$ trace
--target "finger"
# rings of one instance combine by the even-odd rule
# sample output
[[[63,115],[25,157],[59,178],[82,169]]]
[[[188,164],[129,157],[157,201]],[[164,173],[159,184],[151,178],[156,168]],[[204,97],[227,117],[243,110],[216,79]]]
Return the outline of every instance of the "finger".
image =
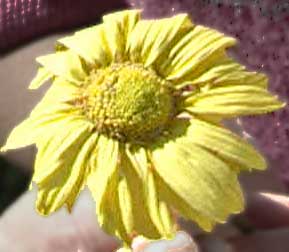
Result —
[[[139,236],[135,238],[134,239],[132,243],[132,248],[133,252],[142,252],[149,243],[150,241],[147,239],[141,236]]]
[[[87,194],[83,193],[77,203],[72,215],[69,215],[65,209],[63,209],[48,217],[39,216],[35,211],[34,207],[36,195],[35,191],[25,193],[14,205],[8,209],[0,219],[0,251],[19,252],[52,252],[74,251],[89,252],[95,252],[93,251],[106,252],[113,251],[117,245],[114,240],[101,231],[97,223],[94,208],[94,202]]]
[[[197,252],[198,250],[196,245],[192,238],[186,233],[182,231],[179,231],[172,240],[165,240],[165,239],[154,241],[150,241],[140,237],[141,238],[138,237],[134,240],[132,245],[133,251],[134,252]]]

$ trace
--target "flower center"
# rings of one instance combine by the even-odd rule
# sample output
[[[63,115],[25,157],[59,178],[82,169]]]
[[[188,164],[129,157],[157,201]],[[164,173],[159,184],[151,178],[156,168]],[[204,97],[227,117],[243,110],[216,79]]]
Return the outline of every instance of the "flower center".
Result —
[[[170,83],[162,79],[152,70],[146,69],[140,64],[122,63],[124,64],[114,64],[106,68],[96,70],[91,73],[84,84],[82,91],[83,102],[82,106],[84,114],[96,125],[96,129],[100,132],[123,141],[146,141],[152,138],[161,132],[165,127],[168,121],[172,116],[174,112],[174,100]]]

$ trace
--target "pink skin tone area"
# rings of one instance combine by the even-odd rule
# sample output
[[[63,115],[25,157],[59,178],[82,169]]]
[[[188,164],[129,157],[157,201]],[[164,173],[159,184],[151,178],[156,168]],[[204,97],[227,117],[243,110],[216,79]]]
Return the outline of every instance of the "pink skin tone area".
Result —
[[[63,209],[47,218],[43,218],[36,213],[34,209],[34,203],[36,195],[36,191],[29,191],[22,196],[9,208],[8,208],[0,218],[0,251],[15,252],[61,252],[65,251],[86,252],[109,252],[116,251],[119,245],[116,240],[106,234],[99,228],[95,215],[95,207],[90,195],[86,190],[80,196],[71,215],[70,215]],[[231,231],[229,237],[222,237],[222,240],[232,248],[231,252],[255,252],[259,251],[266,252],[280,252],[289,251],[288,237],[289,233],[289,198],[283,195],[263,193],[256,193],[248,198],[247,208],[244,215],[248,220],[256,229],[253,234],[244,235],[240,233],[233,236]],[[196,235],[193,235],[194,240],[185,232],[179,231],[172,240],[150,241],[140,237],[136,237],[132,245],[133,252],[217,252],[228,252],[225,250],[216,250],[216,245],[211,246],[213,250],[203,250],[203,244]],[[208,237],[221,237],[222,234],[214,232]],[[228,224],[222,225],[225,229]],[[197,243],[199,247],[199,251],[196,247]]]
[[[149,241],[141,237],[139,237],[135,238],[132,244],[133,252],[198,252],[197,246],[196,245],[190,236],[186,233],[182,231],[178,231],[172,240],[167,240]]]

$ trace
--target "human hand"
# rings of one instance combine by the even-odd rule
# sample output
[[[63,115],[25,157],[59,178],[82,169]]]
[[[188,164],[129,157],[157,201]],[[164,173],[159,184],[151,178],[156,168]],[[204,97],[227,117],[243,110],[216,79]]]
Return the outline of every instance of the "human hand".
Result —
[[[27,192],[15,203],[8,209],[0,219],[0,251],[15,252],[75,252],[108,252],[115,251],[117,247],[117,242],[112,238],[104,233],[98,226],[95,214],[93,201],[89,196],[88,192],[83,193],[80,197],[71,215],[63,209],[56,213],[48,217],[43,217],[37,214],[34,208],[34,203],[36,195],[36,191]],[[197,252],[196,244],[192,240],[189,235],[184,232],[178,232],[176,236],[173,240],[163,240],[151,242],[144,239],[136,238],[133,242],[132,246],[133,252]]]
[[[139,237],[135,238],[132,244],[133,252],[198,252],[198,250],[197,246],[193,240],[187,233],[183,231],[178,231],[180,232],[177,232],[174,238],[170,240],[166,240],[150,241],[141,237]]]
[[[25,194],[0,217],[0,251],[11,252],[64,252],[68,251],[77,252],[110,252],[116,250],[117,246],[117,242],[101,231],[97,223],[95,214],[93,201],[87,192],[82,193],[71,216],[63,209],[49,217],[43,217],[38,215],[34,209],[34,203],[37,192],[33,191]],[[226,240],[234,252],[242,251],[251,252],[261,251],[268,252],[273,250],[280,252],[289,251],[288,239],[289,235],[289,198],[281,195],[264,193],[258,193],[249,197],[247,209],[245,215],[251,223],[256,228],[255,232],[249,235],[239,235]],[[133,244],[133,252],[149,252],[154,248],[154,252],[158,252],[154,247],[160,245],[160,252],[176,251],[181,252],[192,252],[196,251],[195,244],[185,233],[181,232],[183,235],[180,240],[184,240],[182,245],[178,244],[171,246],[166,246],[166,241],[149,242],[145,240],[136,239]],[[216,246],[214,246],[212,252],[218,252]]]
[[[99,227],[97,223],[97,219],[95,214],[94,203],[90,196],[86,191],[81,194],[71,215],[67,213],[65,208],[56,213],[48,217],[43,217],[37,214],[34,208],[34,204],[37,192],[33,191],[27,192],[3,214],[0,218],[0,251],[11,252],[88,252],[110,252],[116,250],[117,242],[112,238],[104,233]]]

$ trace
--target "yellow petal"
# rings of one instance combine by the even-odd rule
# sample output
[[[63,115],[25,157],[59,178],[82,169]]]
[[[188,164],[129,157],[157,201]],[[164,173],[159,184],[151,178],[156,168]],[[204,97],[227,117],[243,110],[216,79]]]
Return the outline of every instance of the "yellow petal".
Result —
[[[132,31],[136,24],[139,20],[141,11],[139,10],[123,10],[125,11],[120,11],[105,15],[103,18],[104,23],[108,23],[115,22],[119,24],[120,29],[123,33],[124,37],[127,38],[128,34]]]
[[[35,167],[33,176],[33,180],[37,183],[41,183],[48,177],[52,175],[58,169],[58,165],[55,165],[55,160],[58,160],[61,155],[66,152],[70,147],[71,150],[78,139],[80,139],[80,142],[86,130],[88,132],[92,131],[93,126],[87,122],[78,120],[69,120],[66,118],[56,125],[54,130],[51,126],[50,128],[53,133],[47,132],[41,139],[37,141],[37,145],[38,153],[36,157],[35,163]]]
[[[96,206],[97,212],[100,211],[100,205],[102,201],[106,191],[109,186],[110,181],[112,177],[118,168],[118,159],[119,153],[118,142],[101,134],[98,140],[96,154],[91,158],[95,159],[96,166],[91,168],[91,173],[88,178],[88,186],[96,202]]]
[[[127,147],[126,149],[126,153],[132,166],[134,167],[135,172],[136,172],[138,177],[142,180],[146,180],[145,179],[147,175],[148,166],[148,162],[146,152],[147,151],[143,148],[139,148]]]
[[[51,78],[53,77],[53,74],[49,71],[42,67],[40,67],[36,75],[29,85],[29,89],[37,89],[43,84]]]
[[[185,109],[190,112],[197,114],[218,115],[225,117],[234,117],[242,115],[249,115],[266,113],[274,111],[283,107],[285,105],[279,101],[277,97],[272,95],[263,88],[262,87],[247,85],[235,85],[231,86],[223,86],[210,89],[205,91],[198,94],[195,94],[188,98],[185,104]]]
[[[73,51],[84,59],[88,62],[94,65],[106,66],[111,62],[111,58],[110,53],[107,49],[107,42],[105,36],[105,31],[103,25],[97,25],[81,31],[75,33],[73,36],[65,37],[59,40],[58,41]]]
[[[91,191],[92,195],[96,202],[96,212],[100,226],[107,232],[118,237],[126,244],[130,244],[132,239],[132,235],[128,232],[131,230],[131,205],[129,191],[128,193],[126,182],[124,181],[120,184],[121,177],[120,176],[119,151],[119,143],[100,134],[96,152],[92,158],[93,160],[91,164],[90,174],[88,178],[88,186]],[[124,202],[124,205],[119,205]],[[126,210],[130,212],[125,212]]]
[[[170,52],[168,57],[170,64],[165,71],[168,80],[182,80],[186,78],[190,79],[194,79],[195,76],[197,76],[210,66],[214,64],[214,61],[224,56],[224,50],[228,47],[232,46],[236,43],[235,39],[225,36],[221,33],[215,30],[206,27],[200,26],[195,26],[195,28],[184,36],[174,47]]]
[[[172,215],[173,215],[170,208],[169,210],[168,204],[163,200],[165,199],[159,201],[159,207],[160,217],[162,221],[165,232],[163,236],[163,237],[170,238],[174,235],[177,229],[176,218],[174,219]],[[161,195],[159,191],[157,192]]]
[[[21,148],[26,146],[31,145],[35,143],[35,139],[31,136],[33,132],[31,132],[31,124],[29,119],[27,119],[25,120],[13,129],[8,138],[5,144],[1,147],[0,152],[5,152],[12,149]]]
[[[73,116],[67,118],[68,113],[64,113],[66,112],[57,110],[54,114],[52,110],[47,114],[43,114],[38,117],[31,117],[25,120],[15,127],[10,134],[4,146],[0,150],[4,152],[5,151],[18,148],[21,148],[35,143],[44,137],[44,134],[54,134],[54,130],[57,130],[58,124],[64,121],[71,121],[79,119],[83,119],[81,117]]]
[[[95,147],[97,136],[96,134],[92,134],[90,126],[85,124],[75,122],[66,125],[66,127],[59,130],[59,134],[50,140],[48,144],[44,145],[44,150],[40,150],[35,166],[35,172],[32,179],[38,185],[39,191],[36,204],[38,212],[42,214],[47,215],[57,210],[65,204],[66,204],[69,211],[70,210],[76,198],[86,182],[87,170],[87,165],[91,152]],[[43,146],[37,145],[40,148]]]
[[[125,38],[120,26],[118,22],[111,21],[104,24],[105,31],[107,42],[107,43],[113,62],[121,62],[125,60],[124,52],[125,46]]]
[[[129,36],[127,48],[130,55],[132,61],[141,61],[147,67],[151,65],[160,57],[170,49],[181,37],[192,25],[187,15],[185,14],[180,14],[171,18],[167,18],[158,20],[145,20],[139,21],[134,29]]]
[[[53,135],[55,130],[57,130],[58,126],[63,120],[66,121],[80,120],[84,117],[78,114],[77,109],[66,103],[61,101],[72,97],[75,91],[75,87],[72,85],[64,81],[57,78],[51,88],[47,92],[43,98],[32,111],[29,117],[13,129],[9,136],[5,145],[1,149],[1,151],[6,151],[10,149],[14,149],[24,147],[35,143],[46,135]]]
[[[136,197],[144,197],[144,206],[136,201],[135,205],[139,206],[143,210],[138,209],[134,210],[140,213],[139,218],[143,221],[139,222],[142,223],[145,221],[142,216],[149,216],[153,224],[157,229],[160,236],[155,238],[165,237],[170,238],[176,231],[173,223],[171,213],[167,206],[167,204],[160,199],[156,186],[155,181],[154,175],[151,168],[146,156],[146,151],[142,148],[136,148],[132,149],[127,149],[127,154],[129,158],[131,163],[131,168],[129,165],[128,168],[127,175],[128,179],[133,181],[136,180],[132,185],[132,189]],[[144,231],[138,233],[149,237]],[[138,193],[136,190],[136,188],[142,188]],[[150,222],[146,221],[147,225],[144,225],[144,227],[148,226]],[[137,226],[135,230],[140,230]],[[136,172],[134,175],[132,171]],[[141,200],[137,198],[138,201]],[[135,178],[138,177],[138,180]]]
[[[98,217],[98,221],[103,229],[110,234],[117,236],[124,244],[126,247],[130,246],[133,237],[132,234],[128,233],[126,229],[130,230],[130,227],[128,223],[130,223],[132,219],[126,219],[126,217],[130,217],[131,212],[128,213],[124,213],[124,206],[121,206],[120,200],[127,200],[129,198],[126,198],[127,194],[123,195],[121,199],[119,193],[119,183],[120,179],[119,174],[117,169],[112,175],[109,182],[109,186],[107,188],[100,204],[99,210],[97,213]],[[129,207],[125,209],[130,210]],[[126,204],[130,204],[128,201]]]
[[[161,225],[159,216],[153,216],[150,211],[148,203],[147,198],[145,174],[148,168],[146,161],[145,153],[143,149],[137,150],[132,151],[127,149],[127,157],[124,153],[122,156],[122,161],[121,165],[123,174],[127,180],[129,190],[131,195],[132,205],[133,226],[138,235],[143,235],[150,238],[154,239],[158,239],[164,234],[164,230]],[[139,169],[143,169],[140,174]],[[143,162],[139,163],[140,159]]]
[[[132,252],[132,249],[128,247],[124,247],[117,249],[116,252]]]
[[[121,62],[127,60],[127,57],[125,52],[127,37],[138,21],[140,17],[140,12],[137,10],[131,10],[129,11],[122,11],[104,16],[103,18],[107,43],[114,62]]]
[[[260,153],[252,146],[243,139],[229,131],[224,128],[208,123],[204,121],[194,118],[190,120],[190,125],[187,130],[187,134],[190,142],[194,143],[207,149],[214,153],[222,159],[231,163],[242,169],[266,169],[266,162]]]
[[[146,184],[146,192],[149,212],[152,217],[151,217],[158,229],[162,235],[162,237],[171,238],[175,234],[176,230],[173,223],[172,216],[172,215],[167,205],[167,203],[160,199],[160,193],[157,187],[155,177],[152,171],[152,169],[150,169],[147,173],[147,177],[145,182]]]
[[[171,47],[175,43],[180,39],[184,32],[188,30],[188,29],[193,27],[189,18],[187,14],[180,14],[170,18],[162,20],[158,25],[156,20],[148,34],[144,43],[144,49],[143,47],[144,55],[146,59],[144,63],[146,67],[152,65],[156,60],[159,57]],[[161,33],[159,30],[160,27]]]
[[[47,90],[45,94],[41,100],[31,112],[31,116],[41,115],[42,114],[46,114],[50,112],[55,113],[58,109],[59,111],[66,110],[71,110],[71,112],[75,111],[77,109],[76,108],[70,105],[67,101],[69,101],[76,97],[76,95],[78,91],[77,87],[71,83],[61,78],[57,77],[53,82],[53,83],[49,89]]]
[[[189,220],[192,220],[198,224],[203,230],[208,231],[208,232],[212,230],[216,222],[202,213],[199,212],[192,207],[190,203],[184,200],[182,195],[178,195],[175,191],[171,189],[169,185],[164,182],[162,178],[158,175],[157,174],[156,179],[159,193],[165,202],[171,207],[177,210],[180,216]]]
[[[82,82],[85,78],[86,74],[83,69],[82,66],[80,59],[77,55],[68,50],[67,51],[63,51],[36,58],[36,61],[40,63],[43,67],[52,73],[57,76],[60,76],[65,79],[72,82],[77,84]]]
[[[133,202],[131,192],[128,185],[127,179],[123,177],[122,179],[121,177],[118,186],[118,195],[119,199],[120,211],[122,219],[123,224],[127,233],[132,235],[134,226],[133,206]]]
[[[136,25],[136,26],[130,34],[129,33],[126,49],[127,53],[128,51],[130,61],[135,63],[136,62],[142,62],[142,55],[143,43],[154,22],[153,20],[140,20]]]
[[[236,173],[226,163],[210,152],[189,141],[189,137],[183,124],[177,123],[173,127],[174,132],[171,134],[176,134],[172,140],[163,139],[152,151],[152,160],[155,167],[156,171],[167,186],[180,198],[189,206],[192,210],[192,216],[196,212],[214,222],[224,222],[230,213],[235,213],[240,212],[243,208],[243,200]],[[175,197],[170,198],[170,194],[163,196],[172,201]],[[178,202],[174,202],[174,206],[178,206]],[[186,216],[190,216],[190,213],[186,213]]]
[[[209,84],[212,86],[223,85],[250,85],[262,87],[267,89],[268,82],[268,78],[264,74],[253,72],[246,71],[245,67],[239,64],[232,59],[228,57],[222,57],[216,61],[213,66],[209,66],[200,76],[196,76],[194,79],[188,80],[188,84],[196,84],[200,85]]]

